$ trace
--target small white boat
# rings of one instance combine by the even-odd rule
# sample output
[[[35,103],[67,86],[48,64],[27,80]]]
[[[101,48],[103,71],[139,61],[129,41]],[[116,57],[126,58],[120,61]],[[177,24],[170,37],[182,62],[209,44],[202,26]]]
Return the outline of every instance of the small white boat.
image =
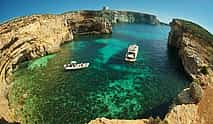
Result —
[[[77,63],[76,61],[72,61],[68,64],[64,64],[64,69],[67,70],[76,70],[86,68],[88,67],[90,63]]]
[[[134,62],[136,61],[137,56],[139,48],[139,46],[135,44],[131,45],[129,45],[128,50],[125,56],[125,61]]]

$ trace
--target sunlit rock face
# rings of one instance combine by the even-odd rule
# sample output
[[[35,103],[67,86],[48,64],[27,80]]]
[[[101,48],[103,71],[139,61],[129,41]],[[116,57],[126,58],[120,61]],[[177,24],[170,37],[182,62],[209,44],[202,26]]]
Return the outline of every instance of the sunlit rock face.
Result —
[[[77,33],[71,29],[76,29],[78,30],[77,34],[94,34],[111,33],[112,28],[110,24],[103,20],[92,17],[88,19],[85,15],[80,14],[76,13],[71,14],[53,15],[37,15],[22,17],[12,20],[0,25],[0,100],[0,116],[11,122],[20,120],[14,117],[14,112],[9,108],[8,95],[9,90],[12,85],[10,79],[13,70],[17,67],[18,63],[28,60],[46,55],[52,53],[57,52],[62,44],[66,41],[69,41],[73,39],[73,34]],[[72,18],[75,23],[76,27],[72,27],[67,21]]]
[[[178,56],[181,60],[183,66],[186,72],[191,78],[193,82],[190,84],[190,88],[184,89],[178,96],[179,104],[183,104],[175,106],[171,109],[170,113],[168,113],[164,120],[168,122],[169,124],[176,123],[190,124],[193,123],[203,123],[210,120],[204,120],[200,117],[198,112],[198,108],[200,108],[199,101],[203,102],[206,99],[210,99],[207,97],[202,99],[203,93],[204,88],[204,94],[213,95],[206,92],[205,87],[211,87],[213,83],[213,72],[212,74],[213,66],[213,56],[212,58],[213,50],[213,35],[211,34],[200,26],[191,22],[183,20],[177,19],[172,19],[174,20],[170,23],[171,29],[169,36],[168,46],[172,49],[177,49],[179,56]],[[212,118],[212,115],[208,115],[208,118]]]
[[[138,23],[155,24],[160,24],[160,22],[155,15],[148,14],[136,12],[126,11],[111,10],[95,11],[85,10],[87,11],[78,11],[75,13],[80,13],[84,15],[87,15],[87,17],[95,16],[109,21],[109,22],[114,24],[119,23]]]
[[[181,60],[185,70],[189,76],[193,79],[200,79],[200,75],[201,77],[203,75],[208,76],[206,71],[211,72],[208,74],[211,74],[213,67],[212,68],[213,61],[213,57],[211,57],[211,56],[213,52],[213,38],[211,34],[207,31],[198,25],[191,22],[186,21],[177,19],[175,19],[170,23],[171,29],[171,30],[169,34],[169,39],[168,44],[171,48],[175,48],[178,50],[179,56]]]
[[[6,98],[8,93],[8,89],[12,86],[9,79],[12,71],[19,62],[46,55],[46,54],[56,52],[59,48],[60,44],[67,40],[73,40],[73,35],[69,32],[68,28],[64,24],[64,20],[62,16],[50,15],[37,15],[35,16],[25,17],[16,19],[1,25],[0,28],[0,52],[1,50],[0,57],[0,81],[1,81],[0,85],[1,91],[0,89],[1,101],[1,107],[4,108],[1,112],[1,115],[7,120],[13,120],[13,118],[10,114],[7,109],[9,109],[7,100]]]

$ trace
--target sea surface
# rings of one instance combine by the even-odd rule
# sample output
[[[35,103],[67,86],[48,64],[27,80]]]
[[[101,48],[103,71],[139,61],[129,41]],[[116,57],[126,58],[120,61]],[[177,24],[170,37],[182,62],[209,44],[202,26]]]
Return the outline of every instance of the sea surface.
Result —
[[[169,26],[140,24],[119,24],[113,26],[113,33],[110,35],[101,35],[97,36],[93,35],[76,37],[74,41],[64,44],[60,52],[37,59],[25,62],[21,64],[19,69],[14,73],[14,85],[9,97],[11,104],[15,109],[17,116],[21,116],[23,124],[84,124],[95,118],[100,117],[127,119],[138,119],[151,116],[158,116],[163,117],[168,110],[170,104],[174,97],[184,88],[188,85],[188,81],[184,74],[180,61],[175,53],[167,47],[168,34],[170,29]],[[135,44],[139,45],[139,51],[136,63],[128,63],[123,60],[129,44]],[[89,68],[72,71],[65,71],[63,65],[73,60],[80,62],[90,62]]]

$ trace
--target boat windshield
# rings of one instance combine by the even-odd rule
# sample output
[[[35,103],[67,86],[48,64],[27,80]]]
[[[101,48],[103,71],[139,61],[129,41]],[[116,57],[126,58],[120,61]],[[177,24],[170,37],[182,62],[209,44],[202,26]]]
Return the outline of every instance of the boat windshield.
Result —
[[[131,51],[129,52],[127,53],[129,54],[135,54],[135,53]]]
[[[71,61],[71,64],[76,64],[78,62],[74,61]]]
[[[133,53],[131,53],[126,56],[129,58],[135,58],[135,54]]]

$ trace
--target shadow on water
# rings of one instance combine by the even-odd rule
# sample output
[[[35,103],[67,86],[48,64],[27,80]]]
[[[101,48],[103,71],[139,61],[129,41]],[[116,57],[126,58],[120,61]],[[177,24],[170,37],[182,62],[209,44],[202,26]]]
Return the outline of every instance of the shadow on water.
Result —
[[[171,104],[173,99],[170,99],[172,100],[168,100],[171,102],[166,102],[157,106],[156,107],[151,109],[151,110],[144,112],[146,113],[138,117],[142,117],[141,116],[145,118],[154,117],[154,118],[159,117],[160,117],[162,120],[169,111],[169,107]]]
[[[187,73],[184,69],[183,65],[180,58],[178,54],[179,54],[178,51],[178,49],[176,48],[167,46],[167,52],[169,61],[171,65],[176,65],[176,67],[178,72],[181,76],[182,77],[189,80],[193,80],[192,79]]]

